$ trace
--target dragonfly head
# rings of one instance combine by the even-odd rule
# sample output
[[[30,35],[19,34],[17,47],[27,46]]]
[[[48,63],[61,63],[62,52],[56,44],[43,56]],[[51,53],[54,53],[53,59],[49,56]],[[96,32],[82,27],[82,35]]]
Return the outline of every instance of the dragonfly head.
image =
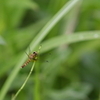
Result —
[[[33,52],[34,55],[38,55],[38,53],[37,52]]]

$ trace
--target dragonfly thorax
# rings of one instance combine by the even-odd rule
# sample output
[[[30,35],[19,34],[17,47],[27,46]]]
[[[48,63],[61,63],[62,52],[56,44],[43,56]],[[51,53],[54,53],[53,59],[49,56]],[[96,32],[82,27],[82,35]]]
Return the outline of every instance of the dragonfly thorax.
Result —
[[[37,52],[33,52],[33,54],[30,54],[29,57],[31,59],[35,59],[37,55]]]

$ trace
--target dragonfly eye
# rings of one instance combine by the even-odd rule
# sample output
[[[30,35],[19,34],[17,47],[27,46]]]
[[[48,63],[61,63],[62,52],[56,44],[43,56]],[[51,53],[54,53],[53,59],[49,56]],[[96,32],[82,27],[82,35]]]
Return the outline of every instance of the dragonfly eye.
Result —
[[[36,52],[33,52],[34,55]]]

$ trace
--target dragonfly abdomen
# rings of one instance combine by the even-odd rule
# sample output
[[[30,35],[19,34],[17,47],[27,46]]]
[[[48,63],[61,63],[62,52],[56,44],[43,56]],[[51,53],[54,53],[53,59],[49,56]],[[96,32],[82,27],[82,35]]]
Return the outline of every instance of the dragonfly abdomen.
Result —
[[[20,67],[24,68],[27,64],[31,62],[31,59],[29,59],[25,62],[27,63],[25,63]]]

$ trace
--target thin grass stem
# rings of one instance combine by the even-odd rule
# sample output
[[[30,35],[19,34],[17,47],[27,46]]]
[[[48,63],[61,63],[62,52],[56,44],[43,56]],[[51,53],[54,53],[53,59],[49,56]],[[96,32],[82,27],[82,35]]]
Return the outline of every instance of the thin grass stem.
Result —
[[[14,96],[13,96],[12,100],[15,100],[18,95],[19,94],[26,84],[29,78],[33,71],[35,64],[35,60],[34,62],[28,75],[26,79],[20,88]]]

